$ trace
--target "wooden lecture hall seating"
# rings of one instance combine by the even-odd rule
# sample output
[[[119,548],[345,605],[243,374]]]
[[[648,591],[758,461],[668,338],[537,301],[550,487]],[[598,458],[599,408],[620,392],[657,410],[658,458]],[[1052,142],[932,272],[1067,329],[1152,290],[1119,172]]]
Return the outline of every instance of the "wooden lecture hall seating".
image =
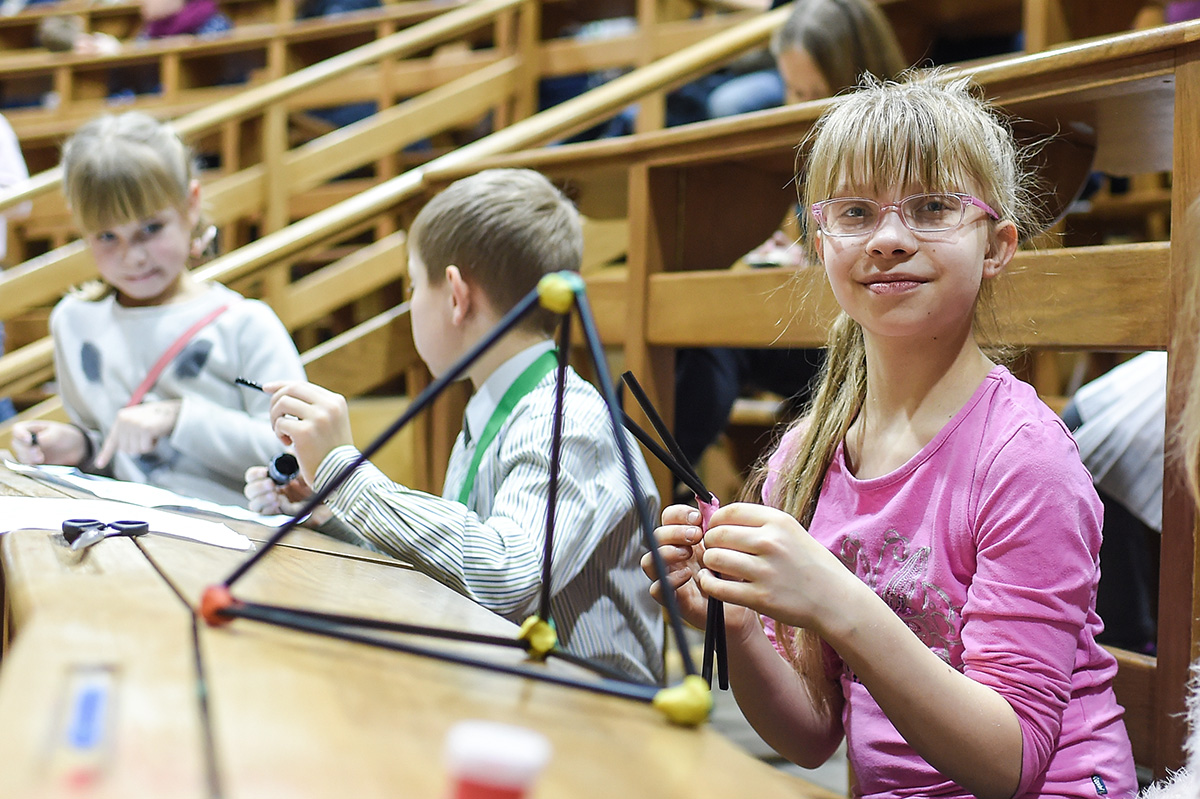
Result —
[[[730,270],[728,266],[767,237],[794,201],[795,146],[826,105],[823,101],[662,130],[662,92],[764,43],[787,10],[758,14],[730,2],[717,14],[688,19],[700,4],[645,0],[630,4],[643,24],[638,35],[603,47],[545,38],[540,27],[557,5],[526,0],[476,0],[428,16],[402,16],[429,3],[396,3],[346,18],[300,22],[260,8],[265,71],[220,99],[160,108],[188,139],[219,155],[220,165],[205,175],[205,195],[227,246],[200,274],[269,301],[298,339],[311,379],[353,397],[387,396],[376,430],[429,379],[415,356],[399,289],[405,274],[404,230],[423,201],[453,179],[492,166],[532,166],[566,187],[586,218],[588,292],[606,345],[641,381],[665,415],[673,405],[673,351],[690,346],[820,346],[835,306],[818,273],[781,269]],[[1052,135],[1039,164],[1056,210],[1072,211],[1056,229],[1058,242],[1019,253],[1003,296],[999,339],[1034,352],[1167,350],[1173,365],[1191,363],[1194,347],[1171,342],[1181,298],[1197,287],[1183,213],[1200,190],[1200,22],[1114,34],[1153,22],[1154,4],[1110,3],[1101,14],[1084,2],[991,1],[969,4],[972,23],[987,30],[1024,30],[1027,52],[962,65],[1033,139]],[[422,705],[410,728],[401,718],[399,693],[427,690],[456,708],[552,730],[566,753],[547,796],[642,791],[621,780],[621,765],[654,750],[672,764],[659,789],[702,771],[714,797],[733,793],[732,774],[747,775],[737,795],[809,790],[759,770],[703,731],[713,762],[649,713],[538,686],[519,691],[499,677],[487,698],[449,670],[366,651],[348,660],[341,647],[239,628],[234,636],[198,627],[198,645],[212,664],[211,714],[228,795],[254,795],[285,754],[228,727],[237,716],[281,736],[289,724],[310,731],[288,692],[312,692],[317,722],[366,745],[356,770],[396,780],[405,763],[432,762],[449,720]],[[67,669],[82,646],[62,629],[106,573],[124,576],[122,594],[92,609],[97,623],[163,596],[144,621],[167,641],[193,635],[188,624],[198,591],[237,559],[183,541],[113,542],[91,554],[86,586],[51,534],[25,532],[1,537],[9,642],[0,665],[0,716],[6,747],[62,771],[42,748],[63,677],[33,664],[38,656]],[[1161,775],[1181,762],[1183,696],[1188,664],[1200,654],[1195,518],[1176,464],[1168,459],[1161,550],[1157,658],[1119,651],[1118,689],[1139,763]],[[0,358],[0,395],[33,396],[51,376],[50,347],[37,320],[65,289],[89,277],[93,267],[70,231],[53,169],[0,196],[0,211],[32,197],[31,242],[45,236],[52,248],[0,275],[0,318],[11,325],[33,318],[26,344]],[[374,580],[399,609],[417,576],[400,566],[300,535],[253,587],[267,601],[276,591],[330,608],[370,599],[319,580]],[[122,669],[122,691],[140,679],[188,717],[150,742],[136,725],[154,718],[139,687],[117,734],[171,753],[197,795],[206,782],[195,708],[179,697],[182,676],[194,667],[164,642],[161,671],[147,672],[135,656],[138,641],[100,630],[98,643]],[[438,486],[464,397],[446,396],[396,444],[394,474],[433,491]],[[1071,201],[1091,172],[1138,177],[1148,189],[1130,201],[1104,196],[1098,213],[1158,215],[1136,242],[1087,244],[1089,219]],[[910,54],[947,26],[964,25],[966,4],[879,0],[897,24]],[[566,103],[535,114],[536,78],[615,66],[637,69]],[[380,111],[346,128],[322,131],[300,120],[306,110],[347,96],[376,98]],[[631,137],[546,147],[640,100],[639,132]],[[302,29],[340,25],[358,47],[317,60],[319,45],[288,61]],[[585,738],[580,719],[603,719],[609,738],[647,735],[637,753]],[[438,592],[448,614],[482,630],[496,622]],[[413,754],[389,763],[370,733],[399,735]],[[51,489],[0,473],[0,493],[23,494]],[[352,681],[340,692],[319,680],[334,657]],[[112,773],[134,781],[142,769],[122,747]],[[1177,418],[1184,390],[1172,368],[1167,424]],[[12,718],[39,717],[32,739],[18,742]],[[422,162],[404,149],[425,139],[443,143]],[[23,416],[62,414],[53,397],[24,411]],[[462,133],[490,113],[493,132],[463,140]],[[313,767],[311,796],[331,793],[330,779]],[[236,657],[263,667],[264,675],[221,668]],[[179,65],[211,45],[205,41],[178,51]],[[300,663],[274,686],[270,679],[284,660]],[[613,766],[583,765],[591,745]],[[176,587],[177,598],[147,565],[147,557]],[[314,744],[298,733],[287,738],[301,750]],[[352,793],[373,796],[376,783],[364,782]],[[563,715],[536,697],[553,693]],[[430,796],[437,786],[423,782],[412,793]]]

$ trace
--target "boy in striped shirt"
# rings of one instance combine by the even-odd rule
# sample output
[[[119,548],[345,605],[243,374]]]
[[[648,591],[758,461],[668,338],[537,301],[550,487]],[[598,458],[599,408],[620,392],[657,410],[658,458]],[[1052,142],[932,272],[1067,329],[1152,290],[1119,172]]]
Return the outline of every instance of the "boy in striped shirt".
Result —
[[[536,610],[540,593],[555,392],[554,315],[537,308],[473,364],[466,374],[475,389],[449,461],[441,498],[396,484],[367,462],[325,500],[329,511],[351,539],[412,563],[420,570],[518,624]],[[548,273],[580,269],[583,234],[577,210],[544,176],[526,169],[488,170],[455,182],[421,209],[409,232],[410,312],[416,349],[435,377],[446,372]],[[662,683],[662,623],[638,566],[643,547],[634,499],[623,469],[605,404],[596,389],[568,368],[551,572],[551,612],[561,647],[643,682]],[[356,459],[344,397],[312,384],[299,382],[266,384],[272,394],[271,417],[278,437],[294,448],[303,482],[319,490]],[[277,489],[260,466],[248,471],[245,492],[252,508],[266,513],[288,511],[285,488],[295,500],[295,486]],[[638,448],[631,443],[637,479],[655,518],[659,503],[656,489]]]

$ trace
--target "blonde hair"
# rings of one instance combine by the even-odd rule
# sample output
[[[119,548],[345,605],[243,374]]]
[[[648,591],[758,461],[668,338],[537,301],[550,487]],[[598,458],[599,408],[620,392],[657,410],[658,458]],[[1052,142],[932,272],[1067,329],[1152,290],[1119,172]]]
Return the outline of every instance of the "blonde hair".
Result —
[[[478,285],[499,313],[506,313],[534,288],[543,275],[559,271],[578,271],[582,263],[583,240],[581,220],[573,204],[540,173],[526,169],[489,169],[456,181],[424,205],[409,229],[409,246],[425,265],[430,285],[441,285],[447,265],[457,265],[466,279]],[[555,316],[537,309],[527,318],[526,327],[534,325],[543,330],[551,329]]]
[[[79,227],[86,232],[93,232],[148,217],[170,206],[182,212],[188,210],[191,185],[196,176],[191,152],[171,127],[142,112],[131,111],[116,115],[103,115],[84,124],[64,145],[62,160],[64,194]]]
[[[932,192],[970,191],[1023,231],[1036,229],[1027,160],[1014,141],[1010,128],[978,95],[968,78],[951,78],[938,70],[915,70],[903,75],[901,83],[865,78],[858,91],[841,96],[816,123],[807,141],[802,203],[805,210],[849,186],[881,192],[890,187],[915,185]],[[798,444],[774,484],[769,501],[808,526],[812,521],[822,484],[835,452],[864,404],[867,387],[866,353],[862,328],[843,311],[830,328],[826,357],[810,409],[794,424]],[[820,662],[816,636],[780,634],[798,669],[808,673]],[[805,246],[815,258],[816,246],[814,224],[804,225]],[[989,306],[989,281],[984,281],[976,307],[977,321],[982,306]],[[760,486],[766,476],[765,463],[758,468],[751,486]]]
[[[772,36],[771,51],[775,57],[792,50],[803,50],[812,57],[833,93],[855,86],[864,73],[883,79],[894,78],[908,66],[891,25],[886,16],[872,0],[795,0],[792,11],[782,27]]]

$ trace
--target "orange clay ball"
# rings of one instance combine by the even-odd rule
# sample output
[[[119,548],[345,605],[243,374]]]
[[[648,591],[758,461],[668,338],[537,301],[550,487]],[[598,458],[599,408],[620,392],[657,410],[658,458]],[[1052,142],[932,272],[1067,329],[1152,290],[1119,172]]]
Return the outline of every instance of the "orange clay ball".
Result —
[[[205,589],[201,600],[200,613],[209,626],[217,627],[225,625],[232,621],[232,616],[223,615],[222,611],[237,604],[228,587],[221,585],[212,585]]]

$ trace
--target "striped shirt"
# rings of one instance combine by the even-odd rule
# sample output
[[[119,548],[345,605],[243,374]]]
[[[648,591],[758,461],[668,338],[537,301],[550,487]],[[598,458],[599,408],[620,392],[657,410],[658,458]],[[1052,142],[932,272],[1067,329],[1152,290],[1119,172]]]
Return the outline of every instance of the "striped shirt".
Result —
[[[442,498],[400,486],[367,462],[326,499],[330,508],[369,544],[412,563],[423,572],[518,624],[538,610],[549,481],[556,370],[551,372],[519,400],[483,454],[466,506],[458,501],[479,436],[504,393],[526,367],[553,345],[548,342],[521,351],[492,374],[468,403],[465,424],[451,453]],[[623,468],[605,403],[594,387],[568,369],[552,559],[550,611],[562,648],[643,681],[662,682],[663,624],[638,563],[646,550],[632,493]],[[359,456],[357,449],[347,446],[334,449],[318,468],[315,487],[319,490]],[[654,519],[658,513],[658,493],[635,441],[623,430],[633,455],[636,478]]]

